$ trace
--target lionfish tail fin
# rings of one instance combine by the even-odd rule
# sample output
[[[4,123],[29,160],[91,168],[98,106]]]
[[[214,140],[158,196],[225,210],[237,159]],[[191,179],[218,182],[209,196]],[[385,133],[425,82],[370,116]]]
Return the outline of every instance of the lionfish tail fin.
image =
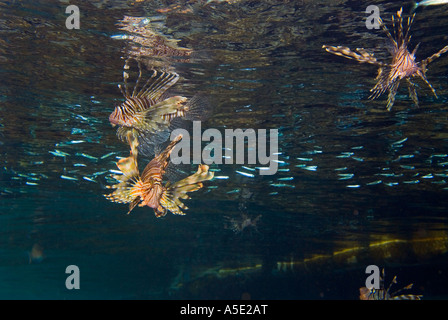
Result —
[[[161,198],[161,206],[170,211],[174,214],[182,215],[186,214],[181,210],[186,210],[189,208],[182,203],[181,199],[188,199],[190,198],[187,193],[196,191],[202,188],[203,186],[202,182],[210,180],[214,177],[214,173],[209,171],[209,167],[206,165],[199,165],[197,172],[190,176],[171,185],[167,185],[167,187]]]
[[[351,50],[350,48],[342,46],[336,46],[338,47],[323,45],[322,48],[324,48],[327,52],[340,56],[350,59],[353,59],[361,63],[367,63],[379,66],[384,66],[384,64],[380,62],[375,58],[373,54],[369,53],[364,49],[362,48],[358,48],[355,50],[359,53],[357,53]]]
[[[209,100],[204,94],[198,94],[189,99],[184,108],[185,114],[184,119],[192,121],[204,121],[211,117],[212,112],[212,108]]]

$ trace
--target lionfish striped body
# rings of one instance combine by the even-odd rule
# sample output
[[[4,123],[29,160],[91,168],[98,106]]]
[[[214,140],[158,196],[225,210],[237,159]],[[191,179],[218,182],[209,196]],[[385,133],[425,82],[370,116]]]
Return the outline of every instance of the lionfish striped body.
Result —
[[[397,13],[397,27],[395,32],[395,19],[393,15],[392,18],[395,39],[391,34],[380,18],[378,18],[382,28],[392,43],[392,61],[390,64],[381,62],[376,59],[373,54],[367,52],[361,48],[356,49],[357,53],[353,52],[349,48],[340,46],[336,47],[323,45],[323,47],[328,52],[351,59],[355,59],[359,62],[372,64],[379,67],[378,74],[376,78],[377,82],[375,86],[370,90],[372,93],[368,99],[373,99],[377,98],[385,92],[389,90],[387,102],[387,110],[390,111],[394,103],[396,94],[401,80],[405,79],[409,90],[409,94],[416,106],[418,106],[418,100],[416,86],[410,79],[418,77],[426,83],[436,98],[437,98],[435,90],[426,78],[426,73],[428,64],[448,51],[448,45],[436,53],[420,62],[416,62],[415,58],[415,54],[418,48],[418,44],[411,53],[408,49],[408,45],[411,37],[409,33],[415,14],[408,18],[406,29],[404,33],[402,14],[402,8]]]
[[[360,293],[360,300],[420,300],[423,295],[414,295],[410,294],[404,295],[395,295],[403,290],[407,290],[412,288],[413,284],[409,284],[409,285],[393,293],[389,293],[392,284],[397,284],[396,275],[393,279],[391,283],[387,289],[385,289],[384,284],[384,279],[385,273],[383,268],[382,272],[382,276],[380,278],[380,289],[376,289],[372,288],[362,287],[359,289]]]
[[[167,130],[171,122],[175,117],[184,116],[188,112],[191,107],[187,103],[188,98],[180,96],[175,96],[164,99],[165,92],[177,82],[179,77],[176,73],[160,72],[154,70],[151,76],[142,87],[138,89],[142,75],[141,64],[138,61],[139,69],[139,76],[131,93],[126,82],[130,75],[125,71],[124,74],[124,82],[125,86],[119,86],[125,99],[123,103],[115,107],[114,111],[109,115],[109,121],[113,126],[118,125],[117,134],[120,140],[125,141],[128,132],[139,138]],[[126,61],[125,70],[129,68],[128,61]]]
[[[168,146],[165,150],[148,163],[140,176],[137,161],[137,153],[138,139],[129,131],[127,137],[131,148],[130,156],[120,160],[117,165],[123,175],[112,175],[119,183],[108,187],[116,190],[111,194],[104,196],[109,200],[113,202],[124,203],[129,203],[129,213],[137,206],[147,206],[153,209],[156,217],[164,216],[168,210],[175,214],[184,214],[181,209],[189,209],[178,199],[190,199],[186,192],[192,192],[202,188],[202,181],[213,179],[213,172],[208,172],[208,166],[199,165],[198,172],[186,178],[171,185],[168,183],[163,186],[163,178],[166,168],[169,163],[169,157],[176,144],[182,139],[182,135],[177,136]]]

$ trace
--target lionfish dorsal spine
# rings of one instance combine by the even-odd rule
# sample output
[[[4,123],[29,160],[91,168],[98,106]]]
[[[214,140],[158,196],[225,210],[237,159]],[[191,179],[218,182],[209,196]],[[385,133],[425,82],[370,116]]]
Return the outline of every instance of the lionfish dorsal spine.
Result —
[[[157,100],[171,87],[178,81],[179,77],[178,73],[160,72],[154,70],[152,75],[138,93],[132,96],[140,98],[142,97],[151,99],[152,100]]]

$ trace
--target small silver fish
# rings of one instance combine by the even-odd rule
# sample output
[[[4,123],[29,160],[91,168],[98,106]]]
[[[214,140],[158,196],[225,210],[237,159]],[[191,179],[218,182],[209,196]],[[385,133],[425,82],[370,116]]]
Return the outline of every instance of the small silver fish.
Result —
[[[281,181],[289,181],[294,179],[294,177],[281,177],[283,178],[279,178],[276,180]]]
[[[89,177],[85,176],[83,176],[83,179],[91,182],[97,182],[95,180]]]
[[[348,158],[352,156],[353,155],[355,154],[352,152],[341,152],[341,155],[335,157],[338,158]]]
[[[382,180],[378,180],[368,183],[366,183],[366,185],[371,186],[372,185],[376,185],[382,183]]]
[[[439,5],[448,4],[448,0],[426,0],[419,2],[415,2],[414,6],[412,10],[413,13],[418,7],[424,6]]]
[[[71,155],[69,154],[55,149],[55,151],[49,151],[49,153],[53,154],[55,156],[63,157]]]
[[[295,185],[286,184],[282,183],[273,183],[271,184],[270,185],[270,186],[277,187],[284,187],[295,188]]]
[[[297,158],[297,160],[304,161],[311,161],[314,159],[312,158],[306,158],[301,157]]]
[[[78,178],[66,176],[65,175],[61,175],[60,178],[67,180],[71,180],[76,181],[78,180]]]
[[[310,171],[315,171],[317,170],[317,166],[305,166],[300,168],[302,168],[302,169]]]
[[[76,153],[76,156],[80,156],[84,157],[88,159],[94,160],[98,160],[98,158],[84,153]]]
[[[109,157],[115,154],[117,152],[111,152],[107,154],[102,156],[100,159],[104,159]]]
[[[338,174],[339,178],[338,180],[346,180],[350,179],[354,177],[354,174],[353,173],[349,173],[347,174]]]
[[[407,136],[406,138],[402,139],[398,141],[396,141],[390,144],[393,145],[399,145],[408,140]]]
[[[254,176],[255,178],[255,175],[250,173],[238,171],[235,172],[237,173],[244,176],[253,178]]]

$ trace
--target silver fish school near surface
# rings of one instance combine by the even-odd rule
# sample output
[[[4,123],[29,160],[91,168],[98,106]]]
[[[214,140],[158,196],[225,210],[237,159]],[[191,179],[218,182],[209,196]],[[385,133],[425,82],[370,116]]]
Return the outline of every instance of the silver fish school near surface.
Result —
[[[269,129],[269,152],[267,152],[267,129],[258,129],[257,132],[253,129],[225,129],[223,142],[223,136],[218,129],[209,128],[201,132],[201,121],[193,121],[192,137],[187,130],[179,128],[172,131],[170,139],[174,139],[178,134],[183,136],[182,140],[175,146],[171,154],[171,161],[175,164],[197,164],[204,163],[208,165],[213,164],[223,164],[224,157],[224,164],[256,164],[258,159],[259,164],[265,165],[269,164],[269,167],[257,167],[261,175],[274,175],[277,171],[279,162],[278,159],[278,129]],[[201,141],[211,142],[201,150]],[[247,148],[247,163],[245,161],[245,149]],[[251,177],[251,173],[238,173]],[[191,139],[192,141],[192,153],[190,146]],[[247,138],[247,147],[245,145],[245,138]]]

